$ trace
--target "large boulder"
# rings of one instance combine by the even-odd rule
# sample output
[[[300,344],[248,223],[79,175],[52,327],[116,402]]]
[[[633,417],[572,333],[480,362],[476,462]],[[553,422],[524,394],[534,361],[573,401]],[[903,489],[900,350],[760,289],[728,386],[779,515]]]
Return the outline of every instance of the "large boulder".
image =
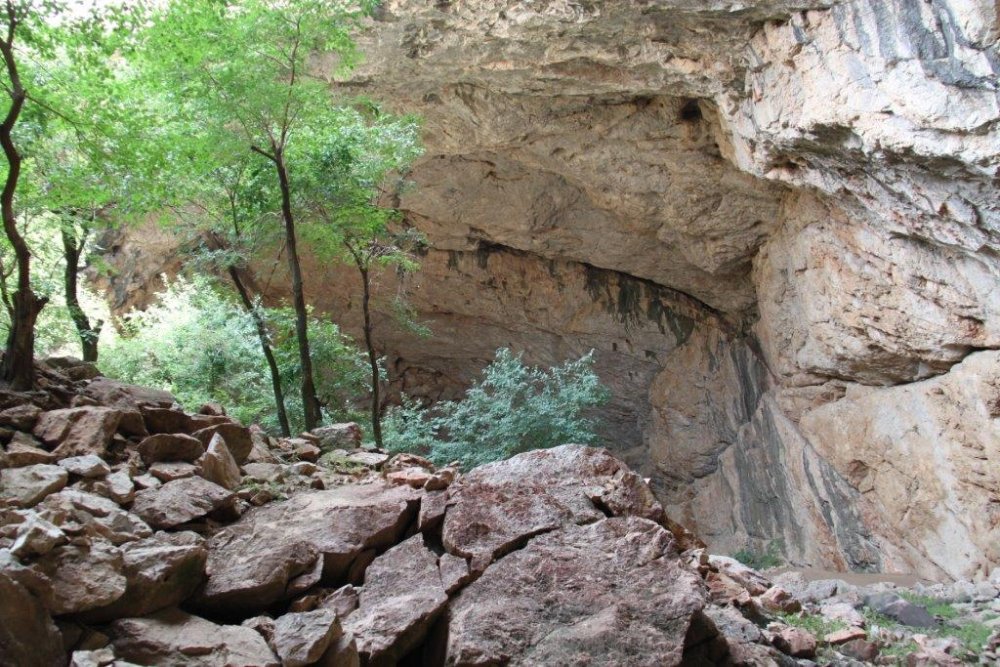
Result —
[[[232,614],[235,609],[246,616],[282,599],[291,580],[314,569],[317,558],[321,558],[321,579],[328,584],[340,584],[357,557],[367,550],[386,548],[396,543],[416,514],[420,493],[409,488],[374,485],[343,486],[332,490],[300,493],[285,501],[273,503],[250,511],[237,522],[213,536],[209,543],[208,580],[197,603],[204,608],[218,614]]]
[[[681,566],[672,535],[658,524],[640,517],[610,518],[582,526],[571,526],[531,540],[526,547],[499,560],[454,598],[448,608],[447,657],[448,665],[535,665],[580,664],[607,665],[643,664],[664,666],[681,664],[688,627],[704,605],[705,591],[701,579]]]
[[[110,605],[91,611],[81,617],[84,621],[99,623],[118,618],[143,616],[161,609],[176,606],[192,594],[204,579],[205,565],[208,556],[203,537],[191,532],[168,533],[159,532],[150,537],[121,546],[124,563],[124,574],[127,583],[125,593]]]
[[[49,496],[36,508],[40,511],[45,512],[68,534],[90,538],[101,538],[117,545],[147,537],[153,533],[150,527],[137,516],[122,509],[113,501],[108,498],[70,487]]]
[[[234,494],[228,490],[200,477],[196,476],[173,480],[158,487],[144,490],[137,493],[131,510],[153,527],[159,529],[173,528],[230,505],[234,499]]]
[[[280,663],[264,639],[254,630],[240,626],[220,625],[175,609],[169,609],[139,618],[120,619],[111,624],[112,644],[116,655],[119,659],[143,665],[168,665],[180,667],[218,667],[222,665],[245,667],[279,667]]]
[[[204,445],[196,438],[181,433],[159,433],[147,437],[140,442],[137,449],[143,461],[147,466],[159,462],[192,462],[199,458],[205,451]]]
[[[56,465],[42,464],[37,464],[24,467],[6,469],[0,472],[0,497],[9,499],[21,507],[32,507],[40,502],[49,495],[58,491],[66,485],[70,474],[63,468]]]
[[[643,480],[605,450],[575,445],[566,445],[549,449],[532,451],[474,469],[450,487],[447,513],[444,520],[443,533],[444,543],[449,552],[472,559],[473,569],[480,570],[497,558],[521,546],[533,536],[554,530],[566,524],[590,523],[609,516],[636,516],[659,522],[665,521],[664,511]]]
[[[241,484],[241,476],[239,468],[226,443],[220,435],[216,434],[211,440],[204,455],[198,460],[199,472],[202,477],[230,490],[236,489]]]
[[[167,391],[127,384],[116,380],[101,377],[92,381],[83,389],[83,394],[100,404],[124,409],[137,410],[142,406],[150,406],[168,408],[177,403],[177,399]]]
[[[73,614],[109,605],[125,595],[127,582],[124,572],[124,563],[120,549],[102,541],[95,541],[88,545],[67,544],[51,550],[34,563],[33,568],[47,576],[52,583],[51,593],[45,600],[46,606],[53,615]]]
[[[344,622],[345,630],[354,634],[359,652],[367,665],[394,665],[413,648],[423,640],[434,621],[447,604],[448,598],[440,575],[437,555],[425,546],[422,534],[417,534],[376,558],[367,569],[358,607]]]
[[[100,456],[104,454],[122,419],[121,411],[107,407],[88,406],[44,412],[40,415],[33,431],[35,436],[54,449],[57,458],[92,454]]]
[[[324,450],[343,449],[349,450],[361,447],[362,439],[362,433],[358,424],[351,422],[349,423],[334,424],[314,429],[311,434],[317,438],[319,446]]]
[[[326,653],[327,649],[343,635],[343,631],[335,613],[325,608],[308,612],[289,613],[274,620],[272,637],[270,643],[282,662],[282,667],[304,667],[315,664]]]
[[[206,427],[195,431],[192,435],[200,440],[205,448],[209,447],[212,440],[216,435],[222,437],[237,464],[241,464],[246,461],[253,447],[253,440],[249,429],[235,422],[227,422]]]
[[[47,583],[35,573],[21,566],[11,558],[9,552],[0,551],[0,667],[22,667],[28,665],[40,667],[63,667],[67,660],[59,630],[51,619],[42,601],[43,588],[47,588]]]

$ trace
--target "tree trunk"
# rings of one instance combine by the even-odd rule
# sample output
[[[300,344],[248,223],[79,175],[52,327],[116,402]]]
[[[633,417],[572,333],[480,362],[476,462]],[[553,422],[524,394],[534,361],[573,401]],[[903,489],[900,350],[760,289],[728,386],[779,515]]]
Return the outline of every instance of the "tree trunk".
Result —
[[[281,432],[284,437],[291,437],[291,431],[286,409],[279,369],[270,344],[265,320],[254,304],[236,268],[229,266],[228,272],[240,296],[242,302],[247,311],[253,318],[262,350],[268,364]]]
[[[21,156],[14,143],[12,135],[27,96],[20,79],[14,53],[13,38],[16,21],[14,17],[9,18],[9,41],[0,42],[0,48],[9,79],[7,89],[12,103],[0,127],[0,143],[9,168],[0,198],[0,213],[5,233],[15,252],[18,277],[18,289],[12,296],[14,311],[0,375],[14,389],[23,391],[34,387],[34,365],[35,321],[48,299],[37,296],[33,291],[30,280],[30,250],[17,227],[14,209],[14,198],[21,170]]]
[[[311,430],[320,425],[322,418],[321,405],[316,394],[308,336],[308,312],[306,306],[300,263],[297,251],[295,227],[291,204],[291,191],[286,167],[281,150],[277,148],[274,153],[282,200],[282,214],[285,231],[286,249],[292,284],[293,304],[296,316],[296,333],[302,377],[301,386],[305,426],[306,430]]]
[[[363,293],[362,306],[364,322],[363,330],[371,371],[371,415],[373,436],[377,447],[382,448],[383,442],[381,424],[380,378],[376,353],[373,340],[373,327],[370,309],[370,276],[368,270],[359,262],[358,267],[361,274],[363,285]]]
[[[79,260],[86,242],[86,234],[79,240],[75,238],[72,232],[64,227],[62,231],[62,238],[65,262],[64,285],[66,303],[80,339],[84,362],[96,362],[98,358],[98,344],[103,322],[99,321],[93,327],[80,304],[78,294]]]

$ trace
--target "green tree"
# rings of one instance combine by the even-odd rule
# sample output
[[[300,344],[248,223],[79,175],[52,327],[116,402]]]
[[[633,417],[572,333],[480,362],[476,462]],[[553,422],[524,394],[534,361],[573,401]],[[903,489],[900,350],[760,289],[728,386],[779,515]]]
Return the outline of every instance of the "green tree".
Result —
[[[609,394],[594,371],[592,353],[549,369],[528,366],[508,349],[499,349],[494,360],[483,372],[483,378],[468,389],[463,400],[440,402],[431,409],[421,408],[411,401],[389,411],[386,422],[388,448],[393,451],[416,451],[427,454],[436,463],[443,464],[456,460],[468,468],[493,461],[505,459],[518,453],[570,443],[587,444],[596,441],[595,424],[586,411],[607,401]]]
[[[336,107],[332,104],[329,82],[314,75],[317,57],[335,57],[341,70],[350,67],[357,58],[350,32],[372,8],[371,2],[349,3],[336,0],[299,0],[291,4],[266,0],[235,0],[227,3],[213,0],[177,0],[158,15],[149,36],[147,67],[180,114],[185,116],[204,144],[230,146],[234,141],[270,166],[278,196],[278,208],[291,285],[306,429],[312,429],[321,422],[322,408],[316,389],[309,335],[309,318],[298,246],[299,214],[311,205],[298,185],[303,170],[299,167],[336,126]]]

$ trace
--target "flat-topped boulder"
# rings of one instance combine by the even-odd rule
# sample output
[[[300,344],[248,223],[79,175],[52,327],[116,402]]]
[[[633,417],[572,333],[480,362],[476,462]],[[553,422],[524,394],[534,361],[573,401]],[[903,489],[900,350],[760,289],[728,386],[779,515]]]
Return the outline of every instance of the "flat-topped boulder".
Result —
[[[289,581],[313,569],[316,559],[322,559],[321,579],[330,585],[340,583],[357,557],[367,550],[384,549],[396,543],[416,515],[421,493],[409,488],[372,484],[340,487],[332,490],[298,493],[288,500],[274,503],[249,511],[238,521],[213,536],[209,543],[208,580],[198,600],[200,607],[222,614],[236,610],[249,615],[283,598]]]
[[[228,490],[200,477],[194,476],[174,480],[157,487],[146,489],[136,494],[131,510],[154,528],[165,529],[176,527],[229,505],[234,500],[234,494]]]
[[[531,451],[506,460],[481,466],[469,472],[450,487],[447,513],[444,518],[443,537],[446,548],[455,555],[472,558],[474,568],[480,570],[493,560],[521,546],[531,537],[554,530],[564,525],[589,523],[611,516],[636,516],[659,522],[666,520],[664,511],[645,482],[605,450],[574,445],[566,445],[550,449]]]
[[[100,456],[104,454],[122,419],[122,412],[113,408],[97,406],[82,407],[54,410],[41,413],[33,430],[33,434],[53,450],[57,458],[93,454]]]
[[[159,462],[193,462],[204,454],[205,448],[201,441],[191,436],[180,433],[159,433],[147,437],[139,443],[137,450],[143,461],[147,466]]]
[[[447,665],[546,665],[569,664],[615,665],[637,664],[680,665],[688,628],[705,603],[705,587],[698,576],[680,566],[673,536],[658,524],[640,517],[612,518],[581,526],[571,525],[531,540],[526,547],[506,556],[490,566],[479,579],[462,590],[448,605]]]

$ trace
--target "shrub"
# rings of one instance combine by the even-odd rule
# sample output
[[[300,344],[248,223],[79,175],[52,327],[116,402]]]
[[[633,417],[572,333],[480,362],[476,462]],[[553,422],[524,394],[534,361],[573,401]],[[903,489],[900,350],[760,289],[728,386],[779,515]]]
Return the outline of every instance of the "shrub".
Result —
[[[136,384],[162,388],[172,392],[186,409],[195,409],[204,402],[214,401],[226,405],[231,414],[245,423],[258,423],[270,430],[278,430],[270,377],[252,319],[241,306],[227,299],[204,279],[187,280],[180,278],[168,285],[154,305],[126,316],[120,324],[122,335],[105,348],[99,364],[105,374]],[[340,419],[352,416],[350,401],[366,392],[365,360],[333,323],[314,320],[310,325],[313,331],[312,351],[317,367],[324,369],[317,377],[318,392],[328,404],[329,418]],[[302,409],[298,378],[299,367],[294,335],[294,316],[288,309],[267,310],[273,345],[281,374],[288,413],[294,429],[302,429]]]
[[[781,552],[783,545],[781,540],[774,540],[769,543],[765,552],[758,552],[748,548],[742,549],[732,554],[732,557],[747,566],[756,570],[764,570],[778,567],[784,563]]]
[[[458,460],[465,468],[507,458],[521,452],[569,443],[589,444],[595,442],[594,422],[586,416],[586,410],[606,402],[608,393],[593,369],[593,353],[550,369],[526,366],[520,356],[501,348],[492,363],[484,370],[482,379],[469,388],[461,401],[440,402],[430,411],[409,400],[389,411],[385,421],[387,447],[393,451],[410,451],[426,455],[438,465]]]

